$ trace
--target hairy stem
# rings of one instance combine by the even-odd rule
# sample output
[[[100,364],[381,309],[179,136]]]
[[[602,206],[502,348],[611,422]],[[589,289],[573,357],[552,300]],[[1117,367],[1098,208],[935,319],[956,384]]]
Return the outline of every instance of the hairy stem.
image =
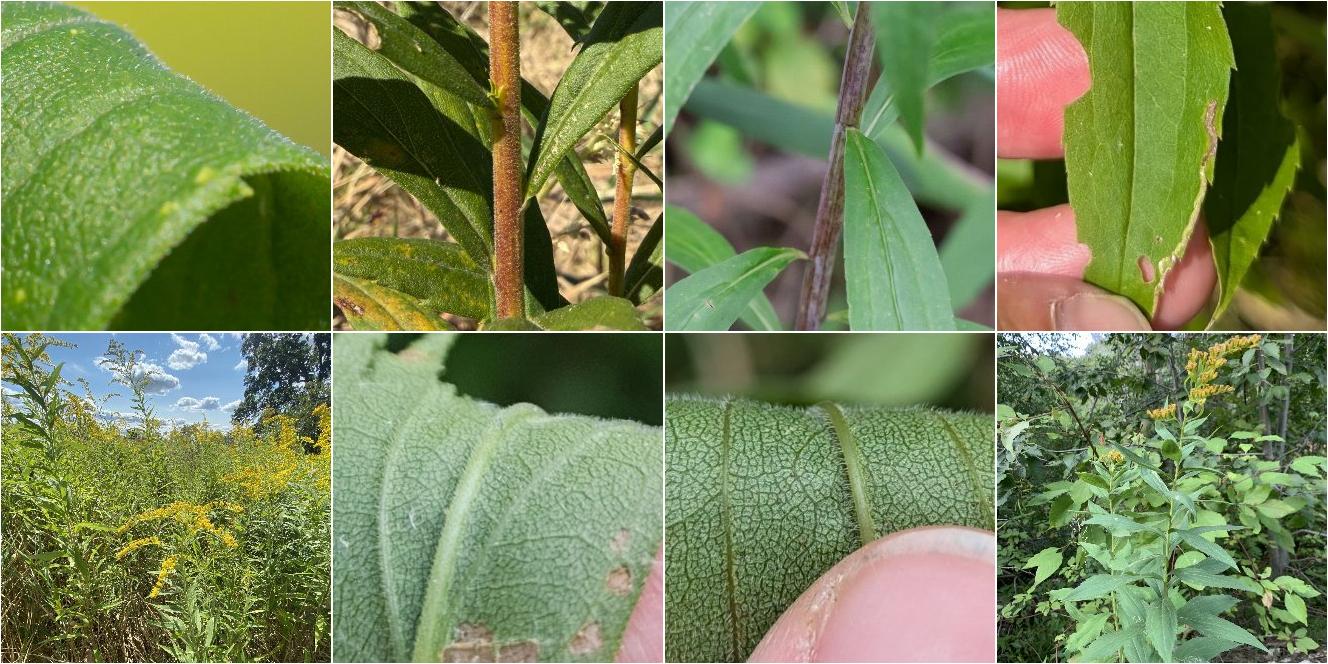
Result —
[[[609,295],[622,296],[627,238],[631,219],[632,188],[636,167],[634,162],[620,151],[617,157],[616,190],[611,232],[611,242],[608,248],[609,264],[608,287]],[[624,152],[635,153],[637,143],[636,130],[639,85],[634,85],[620,102],[620,125],[618,142]]]
[[[523,197],[520,110],[520,72],[518,10],[516,1],[496,1],[489,3],[491,88],[497,105],[497,119],[501,121],[501,130],[495,137],[492,150],[494,209],[494,239],[493,278],[496,306],[495,319],[521,317],[524,312],[523,237],[522,209]]]
[[[846,129],[857,126],[870,86],[870,73],[873,61],[874,33],[866,4],[860,4],[850,33],[840,88],[836,121],[829,157],[829,166],[823,181],[809,256],[810,263],[805,270],[802,291],[794,327],[799,330],[818,330],[824,317],[843,220],[844,194],[844,149]]]

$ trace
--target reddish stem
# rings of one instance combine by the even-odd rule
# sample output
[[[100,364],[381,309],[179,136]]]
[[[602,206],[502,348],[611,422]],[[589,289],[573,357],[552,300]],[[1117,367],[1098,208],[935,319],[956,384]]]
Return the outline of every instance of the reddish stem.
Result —
[[[521,214],[523,199],[520,110],[520,72],[518,10],[516,2],[495,0],[489,3],[491,87],[498,105],[496,112],[501,122],[501,131],[494,139],[492,151],[493,174],[494,234],[493,279],[496,304],[495,320],[524,316],[523,229]]]

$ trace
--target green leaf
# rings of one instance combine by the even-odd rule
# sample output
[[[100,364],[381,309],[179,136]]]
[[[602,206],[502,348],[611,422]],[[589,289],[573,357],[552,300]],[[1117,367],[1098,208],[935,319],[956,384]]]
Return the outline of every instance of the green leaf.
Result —
[[[707,69],[743,23],[761,6],[760,2],[689,2],[665,2],[664,15],[664,26],[669,63],[665,73],[665,107],[663,131],[669,133],[681,108]]]
[[[334,273],[333,295],[335,304],[341,309],[351,327],[356,330],[416,330],[427,331],[452,329],[438,314],[420,305],[417,299],[405,293],[380,286],[374,282]]]
[[[1175,609],[1168,597],[1163,596],[1148,604],[1145,614],[1145,635],[1148,641],[1161,657],[1162,662],[1171,662],[1176,642],[1177,618]]]
[[[335,273],[405,294],[415,298],[423,309],[437,313],[449,313],[479,320],[490,317],[491,285],[485,272],[475,264],[459,245],[420,238],[359,238],[336,242],[333,246]]]
[[[790,263],[807,257],[797,249],[761,247],[747,251],[696,272],[674,284],[667,292],[666,328],[670,330],[726,330],[772,280]]]
[[[1178,612],[1179,619],[1184,623],[1190,616],[1211,615],[1217,615],[1230,609],[1238,603],[1236,599],[1226,595],[1207,595],[1190,598]]]
[[[1299,622],[1308,626],[1307,617],[1307,608],[1303,599],[1297,595],[1287,591],[1284,595],[1284,604],[1288,612]]]
[[[578,43],[582,41],[591,28],[598,11],[602,10],[603,2],[579,2],[542,0],[534,4],[540,9],[547,14],[561,25],[574,42]]]
[[[624,279],[626,296],[635,301],[640,301],[639,296],[643,288],[649,286],[653,292],[661,288],[663,277],[663,245],[661,241],[664,229],[664,217],[661,213],[656,219],[649,230],[636,249],[625,273]]]
[[[966,307],[993,281],[995,273],[995,262],[981,258],[995,255],[995,207],[992,189],[974,198],[948,230],[940,247],[940,260],[949,289],[951,304],[957,311]]]
[[[1140,476],[1148,486],[1160,494],[1163,498],[1170,499],[1172,495],[1171,491],[1161,479],[1156,472],[1148,468],[1141,468],[1139,471]]]
[[[378,53],[403,70],[442,89],[466,102],[485,108],[492,108],[493,104],[488,95],[488,90],[477,83],[460,62],[422,30],[375,2],[338,0],[335,8],[356,12],[376,28],[378,37]]]
[[[934,28],[936,33],[926,68],[928,88],[960,74],[993,65],[995,53],[995,15],[990,4],[976,2],[947,2],[944,17]],[[889,81],[885,76],[878,79],[863,109],[861,126],[864,133],[878,140],[900,114]]]
[[[1060,599],[1069,602],[1084,601],[1106,596],[1120,589],[1131,585],[1142,577],[1131,575],[1092,575]]]
[[[1321,456],[1313,455],[1297,457],[1290,465],[1290,468],[1301,474],[1318,477],[1320,468],[1324,468],[1328,462],[1328,458]]]
[[[1066,109],[1064,138],[1069,200],[1075,211],[1079,240],[1093,251],[1084,279],[1109,290],[1127,296],[1151,316],[1169,271],[1181,257],[1197,219],[1199,203],[1213,172],[1213,158],[1227,97],[1229,75],[1234,62],[1226,27],[1216,2],[1082,3],[1058,3],[1057,18],[1083,43],[1088,56],[1093,84],[1089,91]]]
[[[1290,188],[1299,163],[1300,151],[1295,129],[1279,110],[1281,73],[1274,47],[1275,41],[1267,7],[1234,2],[1223,7],[1234,50],[1236,68],[1231,81],[1231,96],[1222,124],[1223,139],[1218,146],[1212,189],[1204,203],[1204,212],[1216,262],[1221,295],[1210,320],[1217,320],[1226,310],[1263,244]]]
[[[1179,580],[1193,585],[1200,588],[1223,588],[1241,590],[1250,590],[1250,584],[1244,577],[1237,577],[1217,574],[1196,565],[1177,570],[1175,576]]]
[[[501,408],[458,395],[454,387],[439,382],[443,356],[454,335],[426,335],[399,355],[388,351],[386,334],[339,336],[334,351],[334,434],[339,462],[333,472],[334,510],[338,515],[334,549],[335,648],[345,661],[459,661],[519,658],[559,661],[611,661],[662,539],[660,429],[632,423],[545,413],[527,404]]]
[[[523,214],[523,262],[524,282],[526,289],[526,310],[530,311],[537,307],[550,311],[564,306],[568,303],[560,294],[556,269],[554,264],[552,239],[539,205],[532,201],[526,205]]]
[[[1208,662],[1213,661],[1220,655],[1240,645],[1240,644],[1224,639],[1211,637],[1195,637],[1182,642],[1173,652],[1174,662]]]
[[[931,2],[901,1],[861,5],[860,10],[869,8],[876,31],[876,44],[882,68],[882,76],[889,84],[905,130],[919,153],[923,151],[925,119],[924,96],[929,80],[928,70],[935,38],[934,27],[944,6]]]
[[[726,239],[717,231],[686,209],[675,206],[666,206],[666,213],[669,237],[666,246],[666,259],[688,273],[695,273],[735,256],[736,252]],[[752,299],[740,316],[741,320],[754,330],[778,330],[781,325],[771,303],[763,292]]]
[[[1297,511],[1294,506],[1280,499],[1270,499],[1254,507],[1259,513],[1268,518],[1276,520],[1281,519]]]
[[[697,85],[685,106],[692,114],[733,126],[748,137],[786,151],[823,160],[827,159],[834,127],[834,118],[829,114],[775,98],[745,86],[703,78]],[[878,132],[873,138],[885,151],[918,202],[948,209],[963,209],[990,187],[990,183],[974,177],[968,172],[954,168],[938,149],[930,149],[920,158],[901,126],[891,124]]]
[[[855,330],[954,330],[954,319],[946,278],[928,228],[905,186],[882,149],[856,129],[850,128],[846,132],[845,155],[844,251],[845,275],[851,328]]]
[[[1063,559],[1060,549],[1056,547],[1049,547],[1044,549],[1030,559],[1023,565],[1023,570],[1032,567],[1037,567],[1034,583],[1029,587],[1029,591],[1038,585],[1052,574],[1059,569]]]
[[[993,528],[993,438],[990,415],[959,414],[933,410],[827,406],[793,408],[749,401],[670,396],[666,404],[667,593],[665,635],[666,661],[744,661],[773,622],[818,576],[861,545],[862,524],[871,523],[878,536],[921,525],[956,524],[988,529]],[[845,427],[835,428],[831,409],[838,411]],[[862,460],[849,471],[848,454]],[[782,500],[767,493],[776,486]]]
[[[433,88],[432,95],[383,57],[333,27],[334,88],[333,117],[335,142],[402,187],[435,215],[451,236],[478,265],[488,265],[492,248],[492,213],[489,201],[492,195],[491,154],[476,134],[472,113],[464,102]]]
[[[539,328],[549,330],[639,330],[643,331],[647,329],[631,301],[620,298],[608,296],[600,296],[582,302],[557,309],[535,317],[533,321]]]
[[[1205,636],[1253,646],[1264,652],[1268,651],[1260,640],[1239,626],[1215,615],[1197,612],[1190,615],[1185,616],[1183,622]]]
[[[526,180],[526,197],[534,196],[557,164],[647,73],[661,62],[663,53],[661,2],[609,2],[599,15],[580,52],[564,72],[550,100],[549,108],[537,129],[534,148],[530,157]]]
[[[1140,635],[1141,631],[1138,627],[1131,627],[1124,630],[1118,630],[1105,633],[1096,639],[1071,660],[1077,662],[1108,662],[1115,661],[1120,650],[1133,639]]]
[[[0,193],[3,222],[3,326],[9,329],[327,329],[329,182],[327,159],[296,145],[181,75],[168,70],[126,31],[69,6],[45,3],[4,4],[2,11],[3,83],[0,122],[4,127]]]

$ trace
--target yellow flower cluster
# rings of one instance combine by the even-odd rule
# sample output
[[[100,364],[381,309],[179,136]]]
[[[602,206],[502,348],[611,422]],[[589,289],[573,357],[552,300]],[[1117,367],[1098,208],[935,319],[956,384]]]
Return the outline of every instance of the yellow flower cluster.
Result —
[[[1188,383],[1192,386],[1189,395],[1190,401],[1197,405],[1201,405],[1211,396],[1232,392],[1234,388],[1224,385],[1211,385],[1217,378],[1217,370],[1228,363],[1226,356],[1255,347],[1263,340],[1260,334],[1245,336],[1237,336],[1211,346],[1203,352],[1192,348],[1187,359],[1186,370],[1188,377]]]
[[[118,560],[122,559],[127,555],[137,549],[145,546],[152,545],[161,546],[163,543],[157,536],[135,539],[116,553],[115,558]]]
[[[1102,457],[1104,462],[1113,466],[1118,464],[1124,461],[1124,457],[1122,453],[1114,449],[1108,452]]]
[[[321,404],[314,409],[313,414],[318,418],[319,424],[319,434],[314,446],[321,452],[326,453],[330,449],[331,439],[331,419],[330,410],[327,404]]]
[[[1156,420],[1166,419],[1174,417],[1176,412],[1176,404],[1172,403],[1160,408],[1149,410],[1147,414],[1151,419]]]
[[[290,483],[312,478],[320,490],[327,490],[329,483],[329,455],[325,452],[330,449],[330,412],[325,403],[313,410],[319,421],[319,434],[317,440],[298,435],[294,418],[280,414],[269,415],[265,420],[268,430],[275,432],[269,439],[254,441],[253,447],[261,461],[250,464],[224,476],[223,480],[238,486],[250,500],[258,500],[283,492]],[[308,447],[314,447],[324,453],[312,455],[305,452]]]
[[[212,534],[228,547],[234,547],[239,544],[231,532],[215,525],[208,516],[210,512],[220,509],[236,513],[245,511],[243,506],[225,501],[215,501],[200,505],[185,501],[176,501],[165,506],[146,511],[132,517],[116,531],[122,534],[139,523],[174,518],[178,520],[180,515],[184,516],[183,522],[187,523],[191,534],[202,531]]]
[[[148,596],[149,599],[159,596],[163,588],[167,578],[175,568],[178,561],[178,555],[172,555],[164,559],[160,567],[155,585]]]
[[[1230,393],[1235,390],[1231,385],[1218,384],[1201,385],[1195,388],[1190,391],[1189,396],[1190,400],[1199,403],[1203,403],[1209,397],[1221,394]]]

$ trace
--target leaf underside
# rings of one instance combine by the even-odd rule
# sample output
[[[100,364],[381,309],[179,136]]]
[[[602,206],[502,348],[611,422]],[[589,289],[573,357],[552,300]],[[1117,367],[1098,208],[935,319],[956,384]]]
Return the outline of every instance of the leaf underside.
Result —
[[[840,407],[860,457],[862,499],[869,508],[869,519],[856,514],[841,440],[825,408],[791,408],[748,401],[669,396],[666,407],[666,573],[667,577],[665,646],[667,661],[744,661],[777,617],[821,574],[861,545],[862,524],[873,523],[878,536],[921,525],[952,524],[993,529],[993,441],[989,416],[920,409]]]
[[[1130,299],[1152,316],[1166,276],[1182,255],[1195,224],[1204,191],[1213,174],[1213,158],[1227,100],[1229,76],[1234,60],[1226,26],[1216,2],[1091,3],[1069,2],[1057,4],[1058,20],[1085,45],[1093,83],[1088,93],[1066,108],[1064,140],[1069,200],[1075,211],[1078,239],[1093,251],[1084,279]]]
[[[9,329],[98,329],[109,327],[143,329],[314,329],[326,326],[328,179],[326,159],[295,144],[183,77],[168,70],[125,31],[77,9],[53,3],[5,3],[3,7],[3,111],[3,188],[3,325]]]
[[[501,408],[464,397],[438,379],[442,358],[455,335],[429,334],[397,355],[386,350],[387,335],[341,334],[334,345],[334,430],[338,459],[334,474],[334,510],[338,516],[334,542],[335,647],[338,661],[612,661],[661,541],[661,489],[660,429],[634,423],[547,414],[529,404]]]

